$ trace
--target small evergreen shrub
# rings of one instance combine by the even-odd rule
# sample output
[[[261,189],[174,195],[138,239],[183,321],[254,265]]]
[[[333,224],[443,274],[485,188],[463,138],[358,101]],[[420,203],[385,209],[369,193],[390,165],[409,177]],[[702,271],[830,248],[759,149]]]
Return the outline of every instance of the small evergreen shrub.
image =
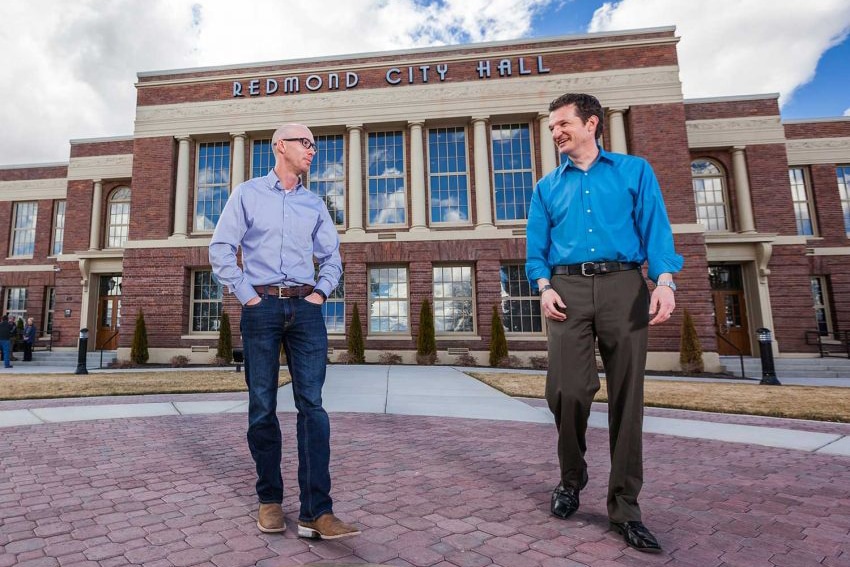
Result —
[[[361,364],[365,363],[365,347],[360,318],[358,304],[355,303],[353,309],[352,320],[349,328],[347,342],[347,348],[349,356],[348,364]]]
[[[680,348],[680,364],[683,371],[687,373],[700,373],[704,371],[704,363],[702,357],[702,349],[692,316],[686,308],[683,314]]]
[[[417,341],[417,363],[421,365],[433,365],[437,359],[437,353],[435,332],[434,317],[429,300],[424,298],[421,306],[419,327]]]
[[[233,354],[232,341],[232,334],[230,324],[229,316],[226,312],[222,312],[219,327],[219,334],[216,354],[216,358],[224,359],[229,363],[232,359]]]
[[[142,365],[147,363],[149,358],[148,345],[148,340],[143,311],[139,309],[136,321],[130,356],[132,362]]]
[[[504,328],[499,313],[499,306],[494,304],[491,326],[491,334],[489,358],[489,365],[492,367],[497,367],[502,359],[508,356],[508,348]]]

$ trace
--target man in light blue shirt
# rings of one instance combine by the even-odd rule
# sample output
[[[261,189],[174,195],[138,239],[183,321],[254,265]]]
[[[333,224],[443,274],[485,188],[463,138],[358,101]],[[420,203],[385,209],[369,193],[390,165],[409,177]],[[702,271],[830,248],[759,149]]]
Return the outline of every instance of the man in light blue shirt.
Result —
[[[248,444],[257,469],[258,528],[265,533],[280,533],[287,529],[282,508],[283,486],[281,471],[281,430],[276,414],[280,347],[285,348],[297,413],[298,478],[300,493],[298,536],[333,540],[361,533],[356,528],[341,521],[332,512],[330,469],[329,418],[322,406],[322,388],[325,380],[328,339],[321,306],[340,281],[342,270],[337,231],[323,200],[303,187],[300,176],[308,172],[317,148],[311,131],[303,125],[287,124],[278,129],[271,140],[276,166],[265,176],[252,179],[235,188],[221,214],[209,248],[210,262],[217,280],[226,286],[243,304],[240,326],[244,346],[246,381],[249,389]],[[241,268],[236,258],[239,246],[242,250]],[[314,257],[320,267],[315,277]]]
[[[548,320],[549,356],[546,397],[557,426],[561,482],[552,494],[551,511],[556,517],[567,518],[579,509],[579,493],[588,481],[585,432],[593,398],[600,386],[595,357],[596,341],[604,364],[609,405],[609,432],[611,460],[607,504],[611,527],[623,535],[628,545],[643,552],[660,552],[661,546],[642,522],[637,499],[643,482],[642,445],[643,389],[649,326],[667,321],[675,307],[673,273],[680,271],[684,259],[674,251],[672,232],[656,176],[648,163],[639,157],[606,152],[596,143],[603,130],[603,110],[597,98],[584,94],[566,94],[553,101],[549,108],[549,128],[560,153],[568,159],[537,183],[531,200],[527,226],[527,278],[540,289],[541,309]],[[648,275],[656,284],[651,296],[640,269],[648,261]]]

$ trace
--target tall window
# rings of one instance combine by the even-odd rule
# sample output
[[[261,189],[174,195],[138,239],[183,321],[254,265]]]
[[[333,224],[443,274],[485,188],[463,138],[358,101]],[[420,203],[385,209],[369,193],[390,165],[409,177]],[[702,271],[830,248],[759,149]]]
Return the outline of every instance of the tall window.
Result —
[[[55,301],[56,295],[54,286],[46,289],[46,306],[44,323],[43,328],[43,335],[52,335],[55,309]]]
[[[807,179],[803,168],[796,167],[789,169],[789,176],[792,192],[792,197],[795,214],[798,235],[814,235],[814,228],[812,210],[807,183]]]
[[[5,312],[15,317],[15,320],[20,319],[26,319],[26,313],[27,289],[23,287],[11,287],[6,290]]]
[[[345,196],[345,177],[344,144],[342,135],[332,135],[330,136],[317,136],[315,139],[317,147],[316,153],[311,164],[309,175],[309,189],[324,200],[335,225],[344,226]]]
[[[274,166],[275,162],[271,143],[271,139],[265,139],[263,140],[254,140],[253,145],[251,175],[253,177],[258,177],[267,175]]]
[[[697,220],[704,225],[707,231],[724,231],[728,230],[724,183],[725,176],[723,171],[713,162],[706,160],[695,160],[691,165]]]
[[[230,177],[230,142],[224,142],[201,143],[198,147],[195,220],[195,230],[202,231],[213,231],[229,195]]]
[[[438,223],[465,222],[469,220],[469,197],[467,167],[466,133],[461,126],[451,128],[435,128],[429,130],[428,142],[431,222]]]
[[[435,332],[440,333],[471,333],[474,329],[474,310],[472,272],[472,266],[443,266],[433,268],[433,291]]]
[[[125,244],[128,238],[130,209],[131,191],[128,187],[120,187],[113,191],[109,199],[109,203],[106,248],[122,248]]]
[[[526,276],[523,264],[504,264],[500,269],[502,322],[506,332],[511,333],[542,333],[542,320],[540,308],[539,294],[532,291],[531,286]]]
[[[214,279],[211,271],[206,271],[194,271],[193,276],[192,297],[191,301],[192,309],[191,319],[192,323],[191,332],[218,332],[222,310],[222,287]]]
[[[63,250],[66,201],[65,200],[55,201],[53,231],[51,249],[51,255],[57,255],[62,254]]]
[[[34,252],[35,240],[35,234],[37,214],[37,202],[16,202],[14,208],[14,220],[12,236],[11,256],[32,256]]]
[[[829,336],[832,331],[832,325],[829,307],[829,302],[827,284],[826,278],[821,276],[811,277],[811,286],[813,298],[815,318],[820,336]]]
[[[368,189],[369,225],[389,225],[404,224],[406,220],[406,202],[404,156],[403,147],[404,139],[402,131],[368,133]]]
[[[496,221],[509,221],[526,220],[534,186],[532,170],[532,161],[530,131],[528,124],[509,124],[505,125],[493,125],[491,134],[492,144],[494,196],[496,217]]]
[[[328,333],[332,333],[345,334],[345,306],[344,273],[341,277],[338,285],[323,304],[322,309]]]
[[[838,166],[836,170],[837,176],[837,180],[842,208],[846,233],[850,236],[850,165]]]
[[[400,333],[409,331],[408,277],[406,267],[383,267],[370,269],[369,276],[369,299],[370,303],[369,328],[371,333]]]

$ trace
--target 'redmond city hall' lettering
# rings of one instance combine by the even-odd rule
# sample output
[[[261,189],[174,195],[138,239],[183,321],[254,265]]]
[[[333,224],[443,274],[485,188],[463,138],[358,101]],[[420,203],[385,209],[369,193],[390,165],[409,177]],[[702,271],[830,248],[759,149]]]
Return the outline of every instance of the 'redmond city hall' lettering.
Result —
[[[348,71],[344,73],[312,74],[305,77],[295,76],[276,78],[254,79],[246,82],[233,81],[232,97],[250,97],[300,93],[304,89],[311,92],[345,90],[356,88],[360,81],[359,73]],[[480,79],[489,79],[495,77],[510,77],[516,75],[547,74],[551,71],[543,63],[543,57],[539,55],[531,58],[502,59],[497,61],[479,60],[472,69],[467,65],[458,65],[466,75],[470,73]],[[443,82],[448,78],[450,69],[448,64],[436,64],[401,67],[393,67],[387,70],[384,75],[386,83],[390,85],[409,84],[424,84],[434,81]]]

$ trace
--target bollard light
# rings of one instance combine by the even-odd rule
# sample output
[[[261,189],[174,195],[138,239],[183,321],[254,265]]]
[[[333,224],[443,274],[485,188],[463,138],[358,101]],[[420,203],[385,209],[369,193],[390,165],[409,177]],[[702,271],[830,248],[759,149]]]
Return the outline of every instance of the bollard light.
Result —
[[[82,328],[79,335],[78,354],[78,358],[77,367],[74,373],[79,375],[84,374],[88,374],[87,367],[87,352],[88,332],[88,328]]]
[[[762,367],[762,378],[759,384],[766,385],[781,385],[776,376],[775,369],[772,346],[772,335],[769,329],[763,327],[756,330],[760,346],[760,351]]]

